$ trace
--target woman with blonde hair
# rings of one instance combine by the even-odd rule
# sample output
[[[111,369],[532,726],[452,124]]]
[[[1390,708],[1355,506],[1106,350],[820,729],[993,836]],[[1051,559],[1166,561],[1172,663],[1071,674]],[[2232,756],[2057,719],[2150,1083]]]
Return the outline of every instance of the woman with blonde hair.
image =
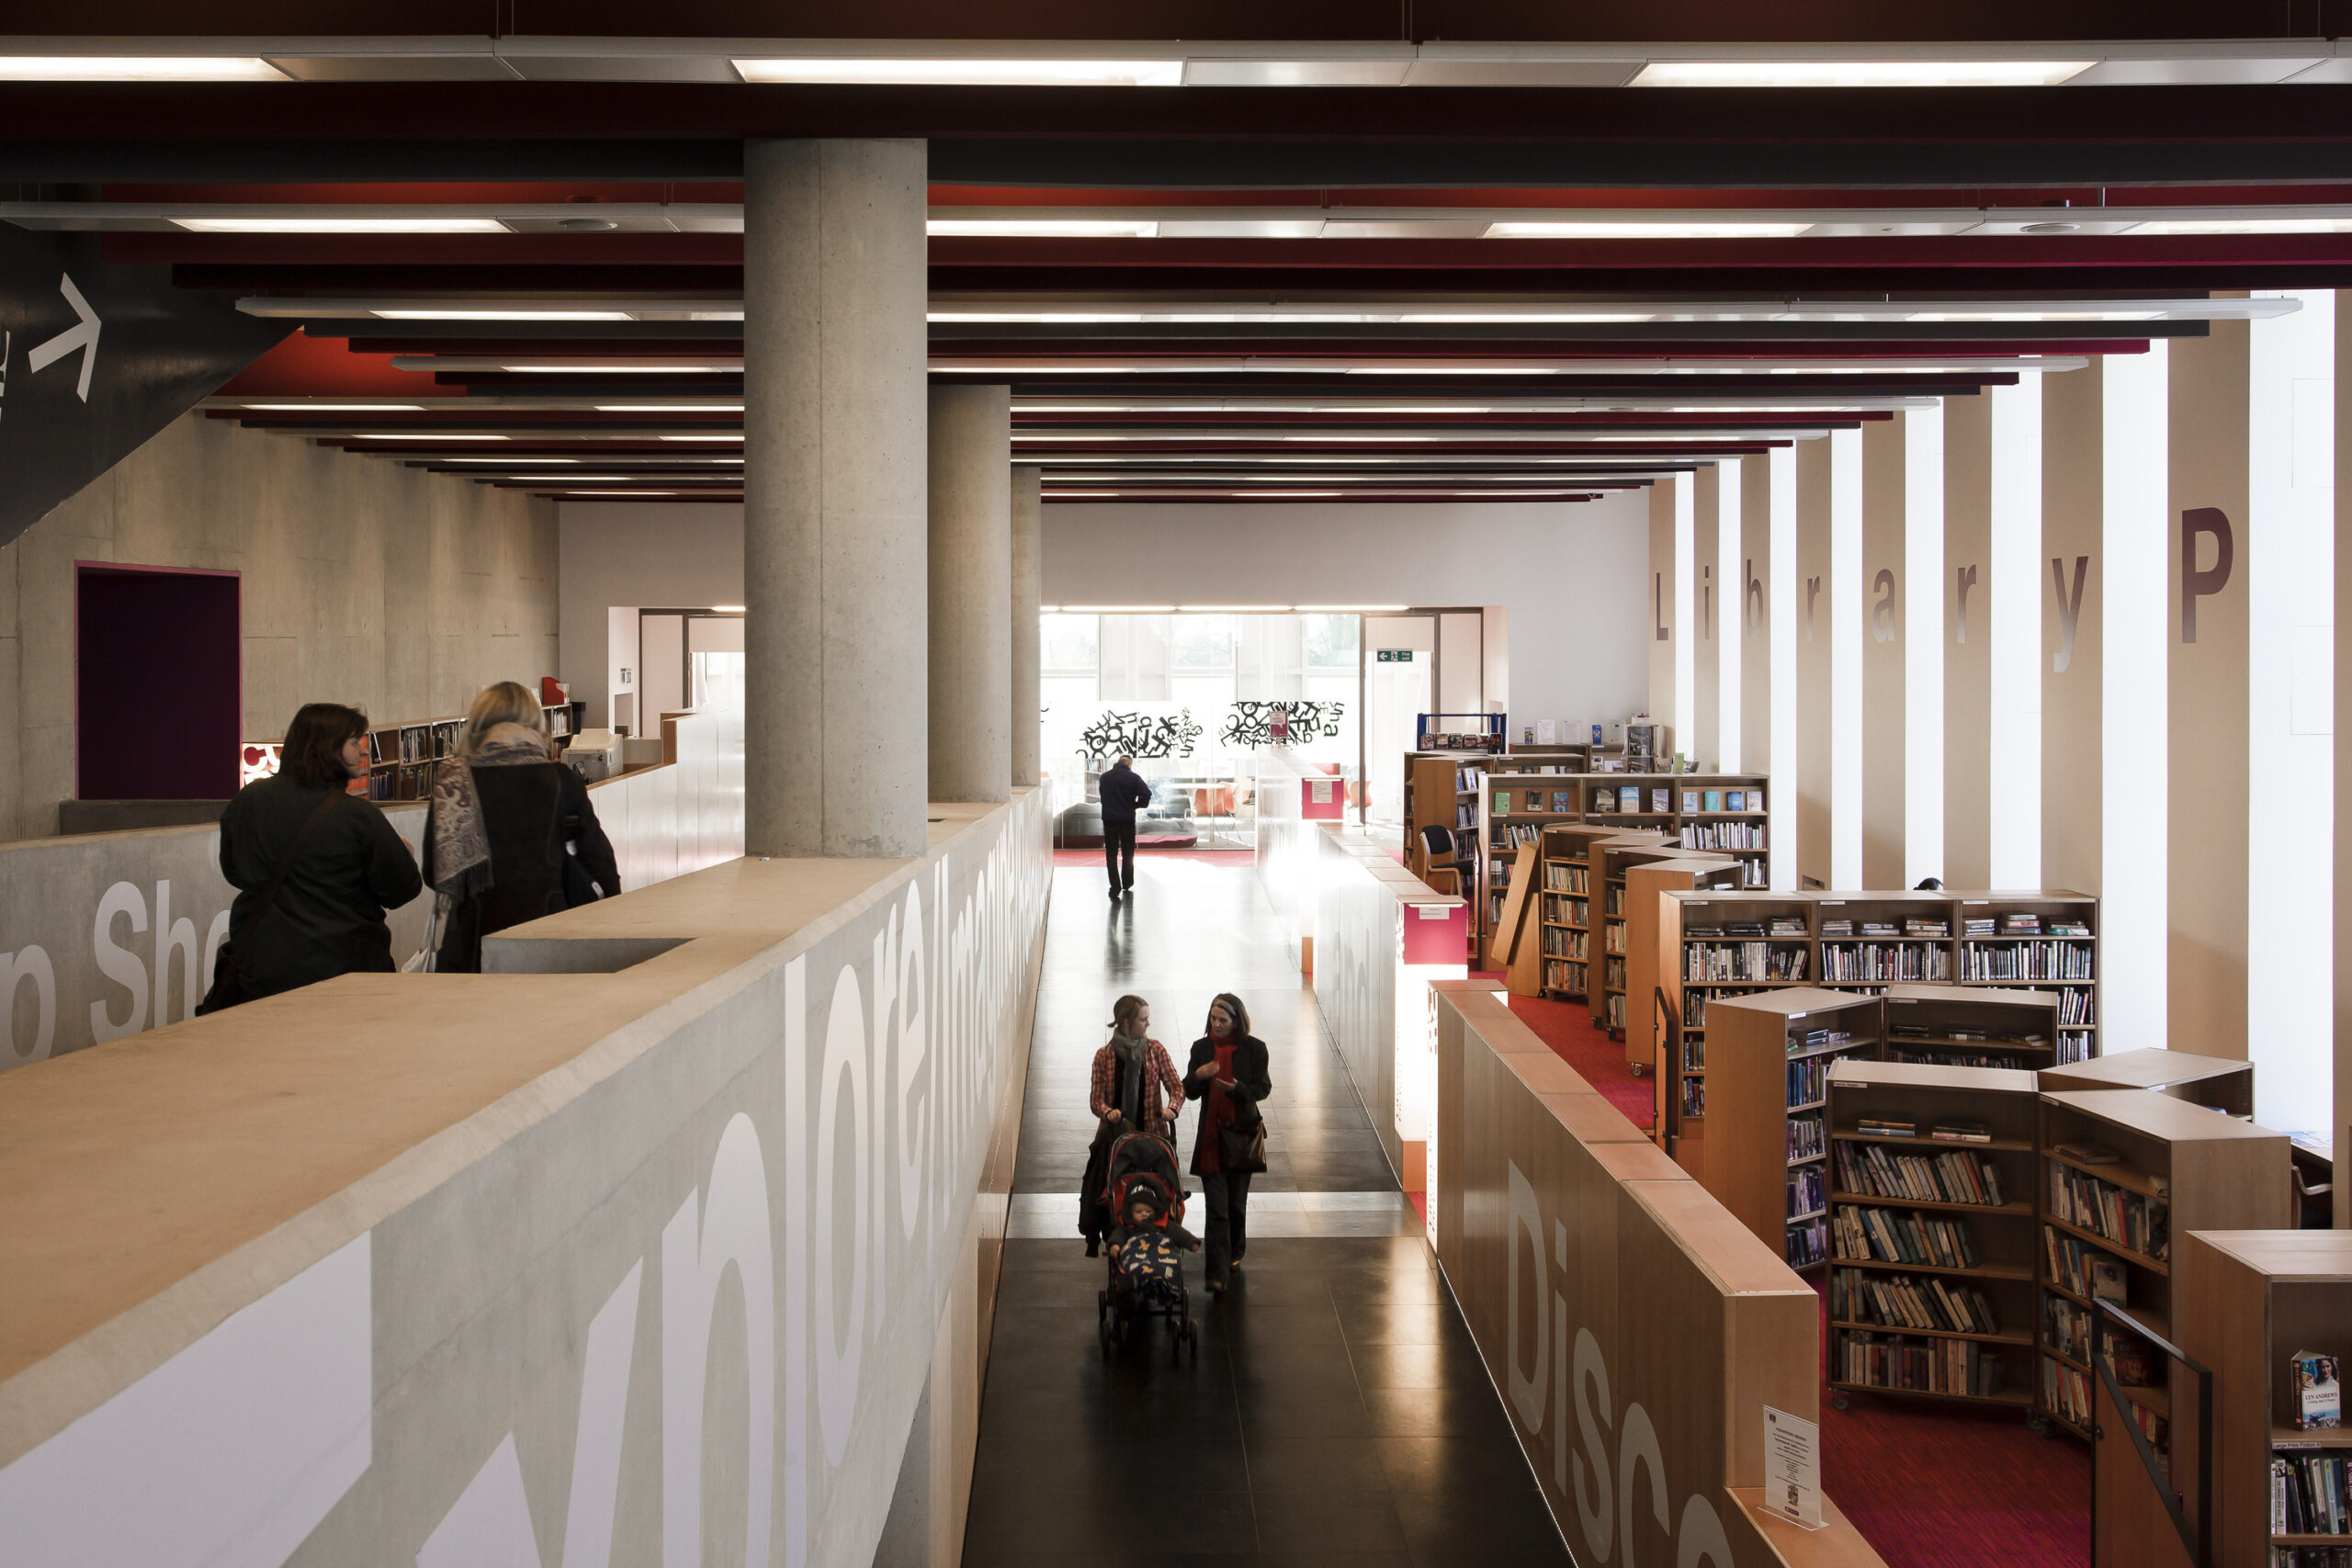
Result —
[[[1096,1053],[1091,1067],[1090,1106],[1099,1123],[1081,1185],[1080,1228],[1088,1242],[1088,1257],[1096,1256],[1100,1236],[1111,1227],[1113,1217],[1101,1213],[1102,1187],[1112,1143],[1124,1133],[1144,1131],[1172,1141],[1175,1121],[1185,1100],[1185,1089],[1163,1044],[1149,1036],[1149,1005],[1143,998],[1131,994],[1121,997],[1114,1005],[1112,1039]]]
[[[614,852],[596,819],[583,779],[556,758],[537,695],[521,683],[503,681],[485,689],[472,704],[455,755],[435,768],[425,848],[425,879],[445,901],[446,925],[435,967],[442,972],[479,972],[483,936],[621,890]]]

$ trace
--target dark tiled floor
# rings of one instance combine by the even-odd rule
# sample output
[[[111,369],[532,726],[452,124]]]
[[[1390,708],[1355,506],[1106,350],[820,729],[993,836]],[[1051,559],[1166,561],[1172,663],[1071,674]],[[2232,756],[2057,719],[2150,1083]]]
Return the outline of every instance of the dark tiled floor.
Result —
[[[1467,1565],[1567,1563],[1567,1556],[1442,1279],[1419,1236],[1270,1235],[1254,1241],[1234,1292],[1216,1303],[1192,1280],[1199,1356],[1172,1362],[1164,1325],[1107,1357],[1096,1337],[1096,1296],[1105,1274],[1074,1238],[1008,1242],[980,1419],[979,1448],[964,1561],[967,1566],[1108,1564],[1181,1556],[1195,1565],[1464,1568]],[[1217,989],[1242,995],[1272,1052],[1276,1097],[1269,1103],[1270,1166],[1263,1191],[1394,1191],[1364,1114],[1281,946],[1246,858],[1229,868],[1145,858],[1132,902],[1110,909],[1099,871],[1058,871],[1015,1191],[1062,1192],[1074,1186],[1091,1132],[1085,1076],[1114,997],[1132,988],[1153,1001],[1154,1032],[1180,1059]],[[1179,1142],[1189,1152],[1193,1116],[1186,1113]]]

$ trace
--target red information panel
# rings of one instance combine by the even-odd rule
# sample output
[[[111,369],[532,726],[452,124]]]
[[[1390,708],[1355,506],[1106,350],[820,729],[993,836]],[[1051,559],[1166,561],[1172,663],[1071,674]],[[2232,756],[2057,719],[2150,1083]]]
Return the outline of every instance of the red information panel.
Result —
[[[1467,942],[1467,904],[1403,904],[1402,961],[1408,964],[1463,964]]]
[[[1308,820],[1339,820],[1343,818],[1345,803],[1345,783],[1337,777],[1322,778],[1310,777],[1300,780],[1302,818]]]

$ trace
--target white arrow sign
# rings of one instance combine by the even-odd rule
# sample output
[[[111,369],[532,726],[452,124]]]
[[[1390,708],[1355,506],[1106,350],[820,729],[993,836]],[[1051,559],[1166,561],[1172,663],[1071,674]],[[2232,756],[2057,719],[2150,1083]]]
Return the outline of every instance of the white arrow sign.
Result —
[[[61,276],[61,292],[80,319],[76,325],[29,351],[28,362],[30,370],[37,373],[57,360],[78,350],[84,352],[76,394],[85,404],[88,399],[102,322],[68,275]]]

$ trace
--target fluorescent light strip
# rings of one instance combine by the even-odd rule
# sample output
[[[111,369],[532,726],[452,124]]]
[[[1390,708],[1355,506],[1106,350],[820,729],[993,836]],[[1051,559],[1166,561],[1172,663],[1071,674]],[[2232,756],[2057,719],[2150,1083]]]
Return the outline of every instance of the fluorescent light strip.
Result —
[[[424,405],[410,403],[368,402],[247,402],[236,405],[249,412],[334,412],[375,413],[391,412],[427,412]]]
[[[383,320],[605,321],[631,321],[637,318],[628,310],[505,309],[375,309],[368,313]]]
[[[1643,68],[1628,85],[1637,87],[1784,88],[1877,87],[2046,86],[2059,85],[2090,68],[2097,61],[1753,60],[1701,62],[1653,62]]]
[[[493,219],[451,217],[280,218],[254,217],[169,217],[166,220],[186,231],[202,233],[295,234],[421,234],[510,233],[505,225]]]
[[[256,56],[143,56],[18,55],[0,57],[0,81],[45,82],[282,82],[290,80],[287,73]]]
[[[741,443],[745,438],[741,433],[728,434],[674,434],[664,433],[659,435],[660,440],[674,442],[692,442],[713,443],[717,442]]]
[[[1678,220],[1653,223],[1618,221],[1519,220],[1490,223],[1484,235],[1490,239],[1742,239],[1794,237],[1815,226],[1811,221],[1789,222],[1735,221],[1696,222]],[[1650,317],[1626,317],[1620,320],[1646,320]]]
[[[445,361],[441,368],[457,370],[492,368],[506,373],[591,375],[665,374],[720,374],[739,376],[743,373],[742,362],[739,360],[728,363],[675,363],[640,362],[616,364],[593,364],[560,362],[523,362],[485,367]]]
[[[812,85],[958,86],[1181,86],[1184,69],[1183,60],[932,58],[928,59],[782,57],[733,59],[734,67],[746,82],[760,85]]]
[[[495,434],[461,434],[419,431],[410,433],[393,432],[349,433],[334,438],[356,440],[397,440],[435,443],[488,441],[505,441],[511,439],[509,435]]]
[[[2132,235],[2195,236],[2199,235],[2272,235],[2352,233],[2352,218],[2211,218],[2151,220],[2134,223],[2126,232]],[[2085,218],[2096,217],[2096,209],[2084,214]]]
[[[933,220],[926,222],[926,234],[931,237],[1013,238],[1018,237],[1109,238],[1157,238],[1159,227],[1159,221],[1144,220]]]
[[[593,405],[594,412],[614,413],[651,413],[744,412],[743,403],[707,403],[691,404],[630,405]]]

